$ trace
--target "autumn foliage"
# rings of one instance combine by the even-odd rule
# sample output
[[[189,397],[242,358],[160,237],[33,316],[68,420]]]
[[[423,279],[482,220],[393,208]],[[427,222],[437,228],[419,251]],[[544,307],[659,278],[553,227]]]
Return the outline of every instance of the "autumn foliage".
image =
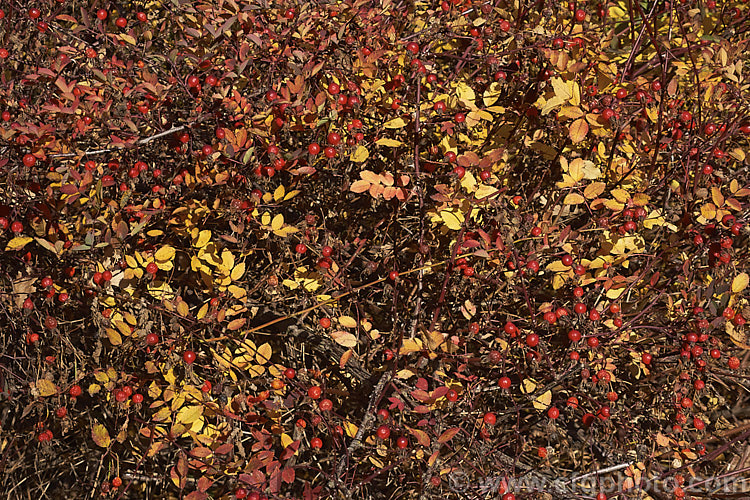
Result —
[[[0,489],[13,499],[53,494],[54,498],[504,498],[705,498],[718,477],[727,492],[741,496],[750,463],[742,448],[750,437],[748,343],[748,147],[750,139],[748,7],[744,2],[692,0],[673,2],[446,1],[240,2],[232,0],[161,0],[140,2],[39,0],[0,3],[0,463]]]

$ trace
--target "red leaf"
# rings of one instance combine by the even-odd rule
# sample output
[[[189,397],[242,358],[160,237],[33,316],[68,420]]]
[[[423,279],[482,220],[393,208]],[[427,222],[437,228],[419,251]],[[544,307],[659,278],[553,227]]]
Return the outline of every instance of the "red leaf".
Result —
[[[214,449],[214,453],[218,455],[222,455],[230,453],[233,449],[234,447],[232,443],[225,443],[221,445],[215,450]]]
[[[198,480],[197,483],[197,487],[198,491],[203,492],[207,491],[209,487],[213,484],[213,480],[212,480],[205,476],[201,476]]]
[[[438,399],[448,393],[450,389],[446,386],[441,386],[432,391],[431,397],[433,401]]]
[[[295,471],[293,468],[289,467],[285,468],[282,472],[281,477],[283,481],[289,484],[293,483],[295,479]]]
[[[212,450],[206,447],[205,447],[199,446],[201,447],[196,447],[191,450],[190,450],[189,454],[194,457],[203,458],[207,457],[213,454]]]
[[[429,402],[431,399],[430,395],[425,391],[420,389],[415,390],[411,392],[412,397],[413,397],[419,401],[424,402]]]

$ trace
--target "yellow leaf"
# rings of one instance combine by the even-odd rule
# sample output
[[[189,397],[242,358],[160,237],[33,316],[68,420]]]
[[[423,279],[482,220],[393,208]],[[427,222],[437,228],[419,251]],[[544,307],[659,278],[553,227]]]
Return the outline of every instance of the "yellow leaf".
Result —
[[[199,310],[196,316],[197,319],[200,320],[204,318],[207,314],[208,313],[209,305],[208,303],[205,303]]]
[[[359,428],[356,425],[352,423],[347,420],[343,422],[342,426],[348,437],[355,437]]]
[[[396,129],[404,127],[406,123],[403,118],[399,117],[394,119],[390,120],[383,125],[384,128]]]
[[[273,194],[273,197],[276,202],[282,201],[285,195],[285,189],[283,185],[279,185],[276,189]]]
[[[365,161],[369,156],[369,152],[367,148],[359,144],[356,149],[356,150],[351,153],[350,158],[353,162],[360,163]]]
[[[172,260],[169,260],[165,261],[158,261],[156,262],[157,266],[160,270],[167,271],[171,271],[174,267],[174,265]]]
[[[26,245],[30,242],[33,241],[33,237],[24,237],[20,236],[12,239],[8,242],[5,251],[13,251],[22,249]]]
[[[563,188],[573,187],[576,185],[577,181],[567,173],[563,173],[563,179],[562,181],[555,183],[557,187],[562,189]]]
[[[112,320],[112,323],[119,331],[122,335],[126,336],[130,336],[132,332],[131,326],[129,326],[126,322],[119,318]]]
[[[561,118],[577,119],[585,116],[584,112],[580,107],[576,106],[563,106],[558,113],[558,117]]]
[[[526,394],[530,394],[531,393],[535,390],[537,386],[536,386],[535,382],[530,379],[524,379],[522,382],[521,389],[522,393]]]
[[[461,180],[461,186],[469,192],[473,192],[476,189],[477,183],[476,179],[471,172],[467,171],[464,176]]]
[[[622,203],[626,203],[630,197],[629,193],[626,190],[617,188],[619,189],[613,189],[611,192],[612,195],[618,202]]]
[[[292,226],[287,226],[278,230],[274,230],[273,233],[278,236],[283,237],[287,237],[291,234],[298,232],[298,229]]]
[[[561,97],[556,95],[551,98],[545,102],[541,109],[541,115],[544,116],[550,113],[555,108],[563,105],[566,101]]]
[[[108,431],[105,426],[97,422],[92,428],[92,437],[95,443],[99,446],[103,448],[107,448],[111,443],[111,439]]]
[[[194,237],[193,241],[193,245],[197,248],[202,248],[206,246],[209,242],[212,234],[210,230],[202,230],[197,234],[197,238]]]
[[[720,207],[724,205],[724,201],[725,201],[723,194],[721,192],[720,188],[714,186],[712,187],[711,188],[711,194],[712,200],[717,207]]]
[[[742,272],[733,279],[731,287],[733,293],[738,293],[743,291],[748,285],[749,281],[749,277],[747,273]]]
[[[705,203],[701,208],[701,214],[705,219],[710,220],[716,217],[717,210],[715,205],[711,203]]]
[[[570,193],[568,194],[567,194],[563,201],[563,204],[570,205],[580,204],[585,202],[585,201],[584,197],[579,194],[575,193]]]
[[[445,337],[442,332],[437,331],[433,330],[433,331],[425,333],[425,337],[427,341],[427,347],[432,351],[436,350],[440,347],[444,345],[446,341]]]
[[[162,247],[155,253],[154,257],[156,261],[171,261],[174,257],[176,252],[175,248],[168,245]]]
[[[745,162],[746,155],[744,151],[740,148],[733,148],[730,152],[729,150],[729,155],[741,162]]]
[[[246,370],[251,377],[258,377],[262,375],[265,371],[265,367],[261,365],[252,365],[247,367],[247,370]]]
[[[608,199],[604,201],[604,206],[613,211],[618,211],[622,210],[625,206],[624,204],[619,202],[615,200]]]
[[[235,285],[230,285],[228,288],[228,292],[236,299],[240,300],[244,299],[247,295],[247,290],[244,288],[239,287]]]
[[[490,197],[497,193],[498,193],[498,189],[492,186],[483,184],[475,191],[474,195],[478,200],[482,200]]]
[[[176,375],[174,374],[174,370],[175,369],[171,368],[170,369],[165,372],[167,373],[163,373],[164,378],[170,385],[174,385],[176,381]],[[115,378],[111,376],[110,376],[110,378]]]
[[[584,140],[589,130],[589,126],[584,117],[575,120],[569,127],[569,136],[572,142],[575,144],[579,143]]]
[[[636,193],[633,197],[633,203],[637,206],[646,206],[650,200],[650,196],[643,193]]]
[[[294,441],[288,434],[284,433],[282,433],[281,437],[281,441],[282,447],[286,448],[294,442]]]
[[[597,168],[593,162],[589,160],[585,160],[578,158],[573,161],[573,163],[579,163],[582,174],[584,179],[588,179],[592,180],[601,177],[601,172],[599,168]]]
[[[36,387],[41,397],[46,397],[54,395],[57,393],[57,388],[55,384],[50,381],[46,379],[41,379],[36,382]]]
[[[271,222],[271,226],[272,230],[276,231],[281,229],[284,223],[284,218],[282,214],[277,214],[273,219]]]
[[[563,100],[563,102],[569,100],[573,95],[570,88],[565,81],[558,77],[555,77],[551,79],[552,86],[554,90],[555,96],[556,96]]]
[[[604,192],[606,185],[604,182],[593,182],[587,186],[584,190],[584,196],[588,199],[592,199],[596,198]]]
[[[576,182],[581,181],[584,177],[582,160],[579,158],[575,158],[568,166],[568,173],[572,178]]]
[[[262,214],[261,219],[261,224],[265,226],[269,225],[271,221],[271,217],[270,213],[266,211]]]
[[[109,340],[112,345],[117,346],[122,344],[122,339],[120,333],[115,330],[111,328],[106,328],[106,330],[105,331]]]
[[[456,90],[456,94],[459,100],[465,105],[471,109],[475,109],[476,107],[475,101],[476,95],[473,89],[465,82],[458,83]]]
[[[284,201],[290,200],[291,199],[298,195],[301,191],[299,190],[293,190],[289,192],[284,196]]]
[[[537,397],[533,403],[534,408],[538,410],[543,410],[549,407],[551,403],[552,398],[552,394],[551,390],[549,390]]]
[[[483,102],[485,107],[490,107],[498,100],[502,93],[502,84],[499,82],[494,82],[483,92]]]
[[[476,123],[478,123],[482,120],[491,121],[495,118],[489,112],[482,110],[477,109],[470,111],[466,116],[466,120],[468,124],[470,119]]]
[[[233,268],[232,269],[230,276],[232,280],[232,281],[236,281],[240,279],[244,274],[245,273],[246,265],[244,262],[241,262]]]
[[[378,145],[379,145],[387,147],[395,147],[402,146],[403,142],[393,139],[385,138],[381,138],[376,141],[377,146]]]
[[[565,282],[565,280],[561,274],[558,274],[554,275],[552,280],[553,288],[554,290],[558,290],[564,286]]]
[[[398,353],[402,355],[407,354],[414,352],[419,352],[423,350],[423,346],[421,340],[416,338],[414,339],[404,339],[401,347]]]
[[[339,324],[343,327],[348,328],[353,328],[357,326],[357,322],[353,317],[347,316],[340,316],[338,319]]]
[[[149,385],[148,390],[148,396],[154,399],[160,396],[162,392],[162,391],[158,384],[154,381]]]
[[[401,369],[403,370],[399,370],[396,374],[396,377],[399,379],[405,380],[410,378],[416,375],[415,372],[409,369]]]
[[[551,262],[547,265],[545,269],[552,272],[561,272],[568,271],[572,268],[564,264],[558,259]]]
[[[262,364],[268,363],[270,361],[272,354],[272,349],[269,343],[265,343],[258,347],[256,354],[256,359],[257,363]]]
[[[221,256],[222,263],[221,265],[226,269],[224,270],[229,270],[233,268],[235,264],[235,259],[233,254],[228,249],[224,249]],[[228,274],[228,271],[225,271],[224,274]]]
[[[454,230],[458,230],[462,227],[463,220],[458,217],[453,211],[449,210],[440,210],[440,216],[444,223],[449,229]],[[459,214],[463,215],[460,211],[456,210]]]
[[[581,105],[581,92],[579,84],[575,80],[567,82],[571,95],[570,101],[572,105],[577,106]]]
[[[126,34],[120,34],[118,35],[120,39],[120,40],[124,41],[131,45],[136,45],[136,40],[133,36]]]
[[[177,423],[187,424],[191,424],[199,419],[203,414],[203,405],[191,405],[182,407],[178,412],[176,418]]]
[[[344,347],[351,348],[356,347],[357,343],[357,337],[351,333],[343,331],[335,331],[331,333],[331,336],[336,343]]]
[[[188,316],[189,314],[189,307],[185,301],[179,301],[177,305],[177,312],[182,316]]]

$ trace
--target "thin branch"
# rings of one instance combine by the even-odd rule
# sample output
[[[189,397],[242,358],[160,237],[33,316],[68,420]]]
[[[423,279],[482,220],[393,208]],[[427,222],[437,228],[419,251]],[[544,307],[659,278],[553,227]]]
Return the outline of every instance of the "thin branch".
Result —
[[[82,153],[65,153],[49,155],[49,158],[66,158],[82,156],[88,156],[108,153],[121,150],[125,147],[118,147],[116,148],[108,148],[85,151]],[[182,126],[177,126],[151,136],[137,140],[134,144],[134,146],[139,146],[147,144],[152,141],[175,133],[187,128],[187,125],[180,125]]]

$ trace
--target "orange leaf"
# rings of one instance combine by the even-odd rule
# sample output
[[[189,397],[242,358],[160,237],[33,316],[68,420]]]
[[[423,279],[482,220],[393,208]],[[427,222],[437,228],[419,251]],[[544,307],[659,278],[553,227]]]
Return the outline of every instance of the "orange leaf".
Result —
[[[438,443],[442,444],[447,442],[451,440],[460,432],[460,428],[458,427],[454,427],[443,432],[441,435],[438,439]]]
[[[350,187],[350,191],[357,193],[362,193],[370,189],[371,183],[365,180],[358,180],[353,183]]]
[[[572,123],[569,128],[569,136],[571,140],[574,144],[580,142],[584,140],[589,130],[589,126],[584,118],[579,118]]]
[[[246,318],[238,318],[233,320],[227,325],[227,329],[232,331],[237,330],[243,326],[246,322]]]
[[[419,444],[426,447],[430,447],[430,439],[428,435],[424,431],[417,429],[412,428],[408,428],[409,432],[416,438]]]

